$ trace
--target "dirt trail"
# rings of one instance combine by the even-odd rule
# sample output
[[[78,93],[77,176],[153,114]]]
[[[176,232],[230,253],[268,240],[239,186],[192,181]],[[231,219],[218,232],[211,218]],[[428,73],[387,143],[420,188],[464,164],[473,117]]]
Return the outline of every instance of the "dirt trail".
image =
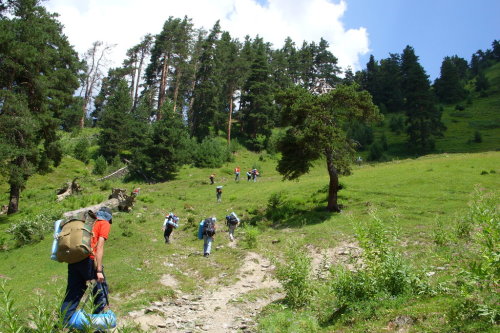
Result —
[[[254,317],[263,307],[275,300],[284,297],[279,292],[280,284],[272,276],[271,272],[274,268],[269,261],[256,253],[249,252],[244,260],[245,264],[238,272],[238,281],[228,286],[222,286],[213,291],[202,291],[198,294],[181,295],[175,300],[164,302],[154,302],[151,306],[144,310],[128,313],[132,320],[141,325],[142,329],[155,333],[178,332],[207,332],[211,333],[230,332],[253,332],[255,325]]]

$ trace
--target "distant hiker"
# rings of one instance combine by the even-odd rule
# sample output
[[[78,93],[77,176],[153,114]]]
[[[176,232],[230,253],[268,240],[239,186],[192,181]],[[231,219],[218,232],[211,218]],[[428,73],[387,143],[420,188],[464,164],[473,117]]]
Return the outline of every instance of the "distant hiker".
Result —
[[[61,306],[61,312],[64,317],[64,324],[67,325],[77,308],[79,303],[87,288],[87,282],[93,280],[97,281],[92,291],[95,309],[93,313],[96,314],[101,313],[108,304],[108,287],[104,274],[103,265],[104,245],[109,236],[112,222],[112,211],[107,207],[101,207],[96,214],[96,219],[92,228],[92,234],[90,243],[92,252],[90,256],[76,263],[68,264],[68,277],[65,297]]]
[[[170,239],[169,238],[173,230],[173,229],[178,227],[179,217],[178,217],[174,214],[171,211],[165,218],[162,229],[164,230],[164,233],[165,243],[170,243]]]
[[[210,255],[212,243],[214,241],[214,237],[216,232],[216,217],[212,217],[204,220],[200,222],[198,232],[198,238],[204,240],[204,245],[203,249],[204,257],[208,257]]]
[[[223,186],[217,186],[216,189],[216,196],[217,202],[221,202],[222,194],[222,190]]]
[[[239,182],[238,181],[240,180],[240,168],[238,165],[235,169],[235,181]]]
[[[232,214],[226,216],[226,223],[228,227],[229,237],[231,242],[234,241],[234,233],[237,226],[239,225],[240,221],[240,220],[234,212],[230,213]]]
[[[209,184],[214,184],[215,174],[211,174],[209,178],[211,183]]]
[[[248,170],[246,174],[247,176],[247,182],[251,180],[252,176],[252,173],[250,169],[249,172]]]
[[[358,158],[356,160],[357,165],[361,165],[363,161],[361,156],[358,156]]]
[[[258,178],[259,174],[258,170],[254,168],[253,170],[252,168],[251,175],[252,179],[255,183],[257,180],[257,176]]]

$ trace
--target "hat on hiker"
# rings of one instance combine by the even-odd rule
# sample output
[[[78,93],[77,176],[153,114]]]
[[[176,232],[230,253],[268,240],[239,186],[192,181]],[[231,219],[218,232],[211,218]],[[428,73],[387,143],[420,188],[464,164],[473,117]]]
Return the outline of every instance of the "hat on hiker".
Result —
[[[105,206],[104,206],[99,209],[99,210],[96,214],[96,216],[98,219],[107,220],[111,225],[112,221],[112,213],[111,209]]]

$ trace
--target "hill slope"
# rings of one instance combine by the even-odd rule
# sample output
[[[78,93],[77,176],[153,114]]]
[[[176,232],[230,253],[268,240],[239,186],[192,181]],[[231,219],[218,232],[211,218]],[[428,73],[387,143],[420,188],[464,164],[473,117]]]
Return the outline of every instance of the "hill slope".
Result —
[[[73,209],[105,199],[111,187],[142,188],[135,209],[130,213],[116,213],[111,235],[106,245],[105,267],[111,288],[114,307],[121,317],[129,311],[148,307],[155,301],[166,301],[181,295],[196,295],[204,285],[213,290],[229,285],[242,278],[241,271],[247,264],[245,259],[249,250],[267,258],[280,257],[291,244],[320,253],[352,241],[354,235],[352,221],[370,220],[370,212],[376,209],[379,219],[390,220],[397,215],[396,223],[400,230],[405,258],[418,267],[430,270],[452,263],[449,252],[436,249],[433,244],[433,233],[437,220],[449,225],[461,216],[466,209],[469,196],[477,183],[490,190],[500,188],[500,152],[469,154],[445,154],[379,164],[356,167],[352,176],[341,179],[345,189],[340,192],[340,201],[346,209],[340,214],[330,214],[322,209],[326,204],[327,174],[324,165],[320,164],[298,182],[283,182],[275,170],[275,161],[247,152],[239,152],[235,162],[217,170],[182,168],[177,181],[151,185],[115,182],[106,184],[97,183],[89,174],[89,169],[79,162],[69,158],[50,175],[32,177],[22,200],[23,212],[13,219],[2,216],[0,220],[0,230],[5,231],[12,221],[43,213]],[[29,308],[37,291],[45,295],[60,294],[65,284],[65,266],[49,260],[51,238],[47,238],[38,243],[0,253],[0,277],[12,291],[19,308]],[[222,228],[224,217],[234,210],[246,224],[254,223],[260,232],[256,248],[249,249],[242,228],[238,232],[236,245],[230,243],[225,234],[221,233],[217,236],[213,255],[208,260],[201,256],[202,243],[196,239],[197,222],[208,216],[216,215]],[[55,203],[54,189],[73,176],[81,176],[84,193],[63,203]],[[181,227],[174,231],[172,244],[163,244],[161,229],[164,213],[172,211],[181,217]],[[243,171],[251,167],[258,167],[262,175],[258,182],[233,182],[232,168],[239,164]],[[216,174],[216,185],[224,185],[223,203],[216,203],[214,186],[208,185],[208,176],[214,170]],[[266,208],[271,195],[282,203],[277,207],[274,222],[266,218]],[[431,305],[420,310],[423,314],[437,310],[440,319],[443,314],[439,300],[431,300]],[[261,299],[263,295],[249,287],[248,299]],[[446,271],[436,276],[436,281],[449,279],[454,271]],[[162,282],[166,275],[176,283],[166,286]],[[5,202],[5,185],[2,185],[2,198]]]

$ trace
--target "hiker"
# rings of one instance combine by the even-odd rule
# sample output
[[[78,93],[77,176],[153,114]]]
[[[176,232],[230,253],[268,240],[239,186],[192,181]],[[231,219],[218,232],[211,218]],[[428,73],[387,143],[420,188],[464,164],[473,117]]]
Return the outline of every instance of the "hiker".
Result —
[[[358,156],[357,161],[356,159],[356,164],[359,165],[361,165],[363,161],[361,156]]]
[[[235,181],[239,182],[238,181],[240,180],[240,168],[238,165],[235,169]]]
[[[165,243],[170,243],[170,239],[169,238],[174,228],[178,227],[179,216],[178,218],[174,213],[170,212],[165,218],[162,229],[164,230],[164,233]]]
[[[252,176],[252,173],[250,169],[249,172],[248,170],[246,174],[247,176],[247,182],[251,180]]]
[[[234,212],[231,212],[231,214],[226,216],[226,223],[228,227],[229,238],[231,242],[234,241],[234,234],[236,227],[240,224],[240,220]]]
[[[254,168],[251,172],[252,179],[255,183],[257,181],[257,177],[259,174],[258,170]]]
[[[214,184],[214,182],[215,174],[211,174],[209,178],[211,183],[209,184]]]
[[[217,202],[221,202],[222,194],[222,187],[224,186],[217,186],[216,189],[216,196]]]
[[[104,246],[105,242],[108,238],[112,222],[112,211],[108,207],[102,206],[96,214],[96,220],[93,225],[92,230],[92,235],[90,243],[92,252],[90,256],[76,263],[68,264],[68,277],[65,297],[61,306],[61,312],[64,317],[64,324],[68,324],[87,288],[87,282],[93,280],[97,282],[92,291],[95,308],[93,314],[97,314],[103,312],[104,308],[109,305],[107,296],[108,294],[108,289],[103,268]]]
[[[216,217],[212,217],[204,220],[200,222],[198,232],[198,238],[204,240],[204,244],[203,251],[204,257],[208,257],[210,255],[212,243],[214,241],[214,237],[216,232]]]

